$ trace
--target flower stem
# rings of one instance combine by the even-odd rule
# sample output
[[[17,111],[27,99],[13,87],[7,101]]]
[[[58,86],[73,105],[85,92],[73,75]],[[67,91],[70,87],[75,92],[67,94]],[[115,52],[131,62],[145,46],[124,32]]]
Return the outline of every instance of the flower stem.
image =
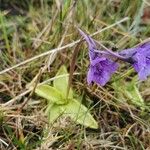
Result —
[[[131,63],[131,61],[132,61],[130,57],[125,57],[120,55],[116,52],[114,52],[108,49],[105,50],[107,51],[94,50],[96,52],[102,54],[110,55],[119,59],[123,61]]]

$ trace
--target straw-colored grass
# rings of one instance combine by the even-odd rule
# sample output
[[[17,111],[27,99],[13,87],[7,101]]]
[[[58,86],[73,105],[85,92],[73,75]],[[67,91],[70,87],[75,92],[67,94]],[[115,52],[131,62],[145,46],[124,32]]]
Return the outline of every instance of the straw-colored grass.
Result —
[[[69,71],[75,48],[82,39],[78,32],[77,27],[82,29],[106,47],[115,51],[135,46],[145,40],[149,40],[150,30],[150,17],[147,12],[150,8],[150,2],[147,0],[56,0],[31,0],[27,1],[7,0],[0,0],[0,149],[5,150],[13,150],[17,149],[24,150],[32,150],[30,149],[43,150],[57,149],[64,150],[82,149],[91,150],[150,150],[150,144],[150,79],[139,83],[136,72],[127,65],[122,64],[120,68],[107,85],[103,87],[95,85],[87,85],[86,76],[89,64],[88,50],[84,41],[80,47],[75,64],[75,68],[72,79],[72,84],[74,91],[76,97],[81,97],[83,104],[91,108],[91,113],[100,126],[97,130],[86,128],[73,122],[68,118],[63,118],[59,119],[52,125],[48,123],[48,119],[44,112],[48,103],[43,99],[34,94],[34,91],[28,88],[34,81],[38,84],[48,83],[49,85],[53,81],[57,72],[61,65],[65,64]],[[145,103],[139,102],[140,97]]]

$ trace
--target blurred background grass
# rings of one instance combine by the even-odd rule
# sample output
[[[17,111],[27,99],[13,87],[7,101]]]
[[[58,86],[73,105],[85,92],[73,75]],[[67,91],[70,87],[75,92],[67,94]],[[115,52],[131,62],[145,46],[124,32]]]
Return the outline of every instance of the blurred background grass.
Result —
[[[33,94],[24,94],[18,97],[22,93],[26,92],[26,86],[31,83],[42,69],[42,72],[37,82],[42,82],[54,76],[61,65],[65,64],[69,70],[72,56],[75,47],[68,47],[56,54],[44,56],[6,72],[0,75],[0,149],[40,149],[44,150],[51,149],[62,149],[66,150],[77,149],[113,149],[118,150],[122,149],[141,150],[150,150],[150,120],[149,116],[150,110],[150,86],[150,80],[141,83],[137,80],[137,76],[133,69],[128,66],[122,65],[120,69],[117,73],[105,87],[98,87],[97,85],[87,86],[86,78],[89,62],[87,47],[86,44],[82,44],[76,62],[75,72],[80,74],[73,77],[72,85],[74,88],[77,97],[81,97],[84,104],[89,107],[93,107],[92,113],[99,124],[99,130],[88,129],[78,125],[76,125],[67,118],[57,121],[53,126],[48,124],[44,111],[47,104],[45,100],[41,99]],[[0,0],[0,72],[6,69],[40,54],[76,41],[80,36],[76,28],[79,27],[90,34],[109,26],[126,17],[130,18],[120,24],[110,28],[100,33],[92,38],[102,42],[105,46],[116,51],[126,48],[132,47],[144,40],[148,40],[150,33],[150,2],[147,0],[71,0],[10,0]],[[22,108],[23,104],[28,99],[28,103]],[[8,102],[13,101],[13,103]]]

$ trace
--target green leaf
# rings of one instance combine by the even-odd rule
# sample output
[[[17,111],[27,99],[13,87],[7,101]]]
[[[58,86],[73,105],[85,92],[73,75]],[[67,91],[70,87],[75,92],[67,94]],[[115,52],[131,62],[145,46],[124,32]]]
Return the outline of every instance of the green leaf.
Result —
[[[56,119],[60,117],[61,115],[70,117],[71,119],[77,123],[84,125],[84,126],[96,129],[98,128],[98,124],[97,123],[89,112],[89,111],[86,107],[76,100],[74,99],[70,99],[68,104],[60,105],[50,103],[47,108],[46,110],[46,114],[47,114],[49,119],[49,123],[52,123],[57,120]]]
[[[60,91],[59,92],[56,88],[46,85],[39,85],[41,86],[37,86],[36,90],[35,88],[35,93],[44,98],[50,101],[51,102],[58,104],[65,104],[66,102],[64,98],[63,97],[63,96]]]
[[[63,93],[64,97],[66,96],[68,87],[68,81],[69,79],[67,70],[65,66],[63,66],[65,65],[61,66],[56,75],[56,77],[59,76],[63,76],[61,77],[56,78],[53,83],[55,88]],[[70,87],[68,98],[71,98],[72,100],[73,96],[73,92],[71,88]]]
[[[78,123],[86,126],[92,128],[96,129],[98,128],[98,124],[97,123],[90,113],[89,114],[89,110],[86,107],[76,100],[74,99],[72,99],[72,101],[71,99],[67,105],[63,105],[63,106],[65,110],[65,115],[70,117],[73,120]]]
[[[49,104],[47,108],[45,113],[49,116],[48,117],[49,123],[53,123],[55,121],[63,114],[63,110],[61,105],[53,104]]]
[[[134,78],[131,80],[133,81],[127,82],[123,80],[119,80],[113,83],[113,86],[116,92],[118,99],[120,99],[122,102],[123,98],[125,101],[128,101],[135,105],[139,107],[141,107],[141,109],[145,109],[146,107],[143,99],[136,84],[136,80],[138,79]]]
[[[129,84],[127,87],[126,93],[129,98],[131,99],[132,103],[133,103],[138,106],[142,108],[144,108],[144,104],[145,106],[144,101],[136,85],[137,84],[132,83],[134,84]]]

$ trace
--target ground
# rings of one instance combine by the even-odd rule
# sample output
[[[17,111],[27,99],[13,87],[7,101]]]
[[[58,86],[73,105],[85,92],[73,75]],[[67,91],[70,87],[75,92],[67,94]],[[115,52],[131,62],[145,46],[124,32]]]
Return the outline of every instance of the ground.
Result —
[[[142,82],[138,80],[137,74],[132,67],[128,64],[121,63],[121,67],[106,85],[102,87],[96,84],[88,85],[86,80],[89,63],[88,48],[85,42],[79,43],[80,35],[77,28],[80,28],[87,33],[91,35],[97,33],[92,38],[100,42],[108,48],[114,51],[119,51],[126,48],[134,47],[144,41],[149,40],[150,30],[150,2],[147,0],[91,0],[44,0],[19,0],[0,0],[0,149],[5,150],[29,150],[33,149],[42,150],[54,149],[66,150],[81,149],[94,150],[150,150],[150,78]],[[75,123],[67,117],[60,118],[53,124],[49,124],[48,117],[45,113],[48,104],[46,100],[35,94],[34,89],[28,89],[33,82],[37,84],[44,82],[50,85],[53,84],[48,80],[53,80],[53,78],[62,65],[66,66],[68,71],[71,76],[71,86],[74,90],[74,96],[80,98],[85,106],[89,108],[92,115],[99,125],[98,129],[92,129]],[[76,66],[73,70],[71,69],[74,64]]]

